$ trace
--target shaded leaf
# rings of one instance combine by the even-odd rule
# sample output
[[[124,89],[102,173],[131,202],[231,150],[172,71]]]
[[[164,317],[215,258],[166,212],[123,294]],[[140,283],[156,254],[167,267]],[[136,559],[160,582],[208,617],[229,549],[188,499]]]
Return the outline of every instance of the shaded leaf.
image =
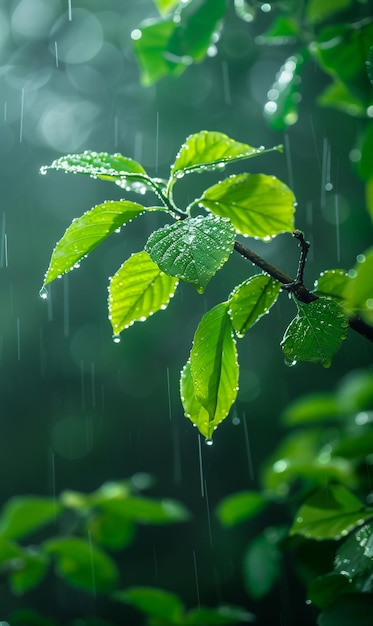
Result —
[[[80,261],[111,234],[136,217],[144,211],[144,207],[137,203],[126,201],[109,201],[96,206],[92,209],[73,221],[54,248],[50,262],[44,281],[43,287],[63,274],[71,270],[78,265]]]
[[[360,160],[358,164],[357,170],[362,179],[366,181],[373,177],[373,166],[372,162],[373,146],[373,123],[369,121],[364,130],[363,138],[361,148],[361,156]]]
[[[227,606],[220,606],[216,608],[209,608],[203,607],[189,611],[182,623],[185,626],[207,626],[221,626],[230,624],[235,626],[239,623],[247,623],[254,622],[256,619],[253,614],[239,607]]]
[[[100,503],[100,509],[114,514],[123,519],[138,523],[155,524],[164,524],[182,522],[189,519],[190,515],[186,508],[180,503],[174,500],[168,499],[157,500],[136,496],[130,496],[123,499],[113,499]]]
[[[194,285],[199,293],[203,293],[209,281],[227,260],[233,250],[235,235],[233,227],[229,219],[222,219],[209,215],[176,221],[172,224],[159,229],[151,234],[146,244],[145,248],[154,262],[168,275],[174,276]]]
[[[58,626],[57,622],[31,609],[21,608],[11,613],[9,619],[12,626]]]
[[[365,102],[355,94],[351,93],[349,87],[344,83],[335,79],[334,82],[324,89],[321,94],[317,98],[317,103],[322,106],[327,107],[331,107],[340,110],[345,113],[352,116],[364,116],[366,112]]]
[[[361,370],[353,371],[343,378],[337,390],[337,398],[340,405],[346,413],[356,413],[360,411],[372,409],[371,408],[373,401],[373,373],[368,370]]]
[[[236,345],[233,336],[231,323],[227,312],[228,304],[223,303],[216,306],[204,315],[196,331],[190,356],[190,363],[185,366],[181,376],[181,396],[186,416],[194,422],[205,437],[211,438],[214,430],[217,426],[228,414],[237,394],[238,388],[238,369]]]
[[[352,0],[328,0],[326,3],[325,0],[310,0],[307,4],[306,11],[306,19],[311,23],[317,23],[329,18],[336,13],[346,9],[352,4]]]
[[[46,574],[49,567],[49,557],[35,547],[29,547],[22,550],[22,555],[13,561],[13,566],[9,572],[9,580],[12,591],[17,595],[23,594],[40,584]]]
[[[134,524],[130,521],[124,521],[122,516],[117,515],[113,512],[100,511],[92,514],[87,521],[87,529],[93,541],[109,549],[114,550],[122,549],[131,544],[134,538],[135,532]]]
[[[336,554],[334,565],[334,569],[342,576],[353,582],[356,589],[364,593],[371,593],[373,590],[373,524],[372,522],[363,526],[353,533],[348,538],[340,547]]]
[[[298,313],[286,330],[281,344],[285,360],[288,364],[292,365],[299,361],[308,361],[321,364],[325,367],[329,367],[333,356],[339,349],[347,334],[348,318],[339,304],[332,300],[325,298],[320,298],[308,304],[303,304],[297,301]]]
[[[130,587],[123,591],[116,592],[115,597],[118,601],[128,603],[147,615],[163,619],[167,623],[183,623],[182,618],[184,610],[184,606],[178,596],[162,589],[149,587]]]
[[[334,603],[326,608],[318,617],[318,626],[351,626],[352,623],[355,626],[370,626],[373,622],[373,601],[372,597],[366,594],[350,594],[343,596],[339,596]]]
[[[261,493],[253,491],[245,491],[243,492],[235,493],[223,499],[219,504],[216,510],[216,513],[221,523],[227,526],[232,526],[243,521],[245,521],[253,517],[265,507],[267,503],[266,499]]]
[[[111,279],[109,287],[109,318],[115,335],[132,325],[136,321],[144,321],[155,312],[166,308],[178,285],[177,279],[163,272],[157,264],[152,260],[147,252],[143,251],[134,254],[125,262]]]
[[[4,506],[1,512],[0,521],[0,539],[20,539],[38,530],[47,524],[55,522],[61,511],[61,506],[53,498],[32,496],[17,496],[9,500]]]
[[[327,488],[320,490],[307,499],[297,512],[295,520],[291,529],[290,534],[299,534],[307,538],[322,539],[339,539],[355,528],[363,523],[368,518],[373,516],[373,509],[369,510],[364,510],[363,505],[351,492],[341,485],[332,485]]]
[[[350,593],[354,593],[356,589],[352,583],[343,576],[335,572],[331,572],[325,575],[319,576],[312,581],[308,587],[308,598],[312,603],[321,608],[325,608],[334,602],[339,596]]]
[[[373,434],[372,430],[365,430],[361,434],[357,434],[346,437],[342,437],[341,439],[334,448],[332,452],[333,456],[340,456],[348,459],[359,460],[364,460],[373,450]]]
[[[92,543],[76,537],[58,537],[45,542],[43,546],[47,552],[53,556],[56,562],[56,570],[59,576],[65,580],[65,582],[73,586],[90,592],[109,593],[113,591],[117,583],[118,578],[118,574],[116,566],[113,560],[104,552]]]
[[[361,315],[368,324],[373,324],[373,283],[372,279],[373,271],[373,248],[371,248],[362,255],[359,255],[359,261],[352,271],[352,278],[347,285],[343,293],[346,302],[345,306],[347,311],[356,312]]]
[[[339,269],[330,269],[332,270],[327,270],[321,274],[319,278],[315,282],[315,293],[320,297],[325,297],[334,299],[338,301],[343,301],[344,297],[343,296],[344,291],[351,278],[345,270]]]
[[[221,217],[225,217],[230,219],[237,232],[246,235],[258,237],[266,240],[283,232],[291,232],[294,227],[294,207],[295,199],[293,194],[287,186],[275,177],[262,174],[241,174],[232,176],[207,189],[198,201],[204,208]]]
[[[171,176],[178,178],[193,171],[204,171],[214,169],[222,169],[226,163],[232,162],[256,156],[266,151],[264,147],[254,148],[246,144],[235,141],[223,133],[210,131],[200,131],[200,132],[189,136],[181,147],[174,163],[171,167]],[[272,150],[280,150],[279,146]]]
[[[248,546],[245,552],[243,562],[243,576],[245,588],[248,594],[254,598],[261,598],[269,593],[280,576],[281,570],[281,553],[278,546],[279,539],[284,537],[284,533],[278,534],[277,529],[268,528],[263,534],[255,538]]]
[[[276,301],[281,289],[280,283],[266,274],[260,274],[252,277],[236,287],[229,298],[229,314],[231,318],[232,324],[238,336],[243,337],[246,331],[260,319],[270,308]]]
[[[305,395],[289,404],[282,414],[282,420],[289,425],[295,425],[304,423],[315,422],[333,419],[337,419],[341,417],[340,406],[335,396],[329,393],[323,393],[319,392]]]

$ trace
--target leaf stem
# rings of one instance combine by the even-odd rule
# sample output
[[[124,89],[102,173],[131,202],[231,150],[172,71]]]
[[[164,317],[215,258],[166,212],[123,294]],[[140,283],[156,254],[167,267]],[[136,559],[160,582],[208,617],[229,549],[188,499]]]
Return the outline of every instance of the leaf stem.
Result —
[[[283,271],[269,263],[253,251],[236,240],[233,247],[238,253],[278,281],[300,301],[307,304],[319,299],[317,295],[308,290],[298,279],[294,279]],[[373,327],[365,323],[359,316],[354,314],[349,317],[349,326],[356,332],[373,342]],[[297,277],[299,276],[299,269]]]

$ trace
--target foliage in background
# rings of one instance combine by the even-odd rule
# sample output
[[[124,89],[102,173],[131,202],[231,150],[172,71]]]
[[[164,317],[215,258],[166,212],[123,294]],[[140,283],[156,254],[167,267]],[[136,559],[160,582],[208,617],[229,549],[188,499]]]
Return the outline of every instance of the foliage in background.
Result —
[[[146,86],[156,82],[166,75],[178,76],[193,63],[199,63],[208,56],[216,54],[216,45],[224,33],[224,18],[232,3],[238,17],[246,22],[248,31],[259,16],[266,15],[272,19],[264,32],[255,38],[257,45],[282,46],[284,50],[284,61],[267,95],[268,99],[264,106],[264,114],[273,129],[281,131],[297,122],[302,99],[302,77],[309,64],[313,63],[330,78],[330,83],[318,96],[317,101],[319,105],[336,109],[366,121],[356,140],[354,156],[357,173],[366,184],[368,207],[373,217],[373,166],[371,156],[373,149],[373,76],[373,20],[368,0],[312,0],[304,1],[284,0],[268,3],[251,0],[206,0],[170,1],[154,0],[160,14],[158,19],[146,20],[132,33],[134,48],[139,64],[142,83]]]

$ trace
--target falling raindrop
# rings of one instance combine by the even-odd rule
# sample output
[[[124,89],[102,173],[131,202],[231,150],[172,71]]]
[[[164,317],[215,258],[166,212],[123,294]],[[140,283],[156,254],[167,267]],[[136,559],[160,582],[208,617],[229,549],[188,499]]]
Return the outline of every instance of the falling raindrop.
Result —
[[[48,292],[45,286],[43,286],[39,292],[39,296],[44,300],[46,300],[48,297]]]
[[[195,581],[196,585],[197,601],[197,605],[199,609],[200,607],[200,596],[199,583],[197,567],[195,551],[193,548],[193,561],[194,565]]]
[[[244,434],[246,453],[248,462],[249,476],[252,481],[254,481],[254,471],[251,451],[249,439],[247,426],[246,417],[245,413],[243,413],[243,418],[242,423],[243,421]]]
[[[69,294],[68,275],[65,275],[65,279],[63,283],[63,318],[64,336],[67,337],[70,335],[70,329],[69,306]]]
[[[121,340],[121,339],[120,335],[118,335],[114,334],[112,338],[114,343],[119,344]]]
[[[340,225],[339,204],[339,196],[336,192],[335,197],[335,215],[336,237],[336,244],[337,256],[337,260],[339,263],[341,259],[340,240]]]
[[[228,65],[226,60],[223,60],[222,65],[222,74],[223,92],[224,100],[225,104],[230,105],[231,103],[231,92],[230,85],[229,72]]]
[[[213,440],[210,438],[206,438],[205,440],[205,444],[208,446],[212,446],[213,444]]]
[[[24,112],[24,106],[25,92],[24,88],[22,88],[21,95],[21,104],[20,121],[20,125],[19,142],[22,143],[23,136],[23,132]]]
[[[20,341],[20,321],[18,317],[16,320],[17,339],[17,360],[19,361],[21,360]]]
[[[68,20],[71,21],[72,21],[72,5],[71,0],[68,0]]]
[[[198,449],[199,457],[200,477],[200,481],[201,493],[202,499],[204,496],[204,476],[203,471],[202,454],[201,441],[201,437],[202,436],[198,435]]]
[[[56,68],[60,67],[59,66],[58,49],[58,45],[56,40],[54,44],[55,52],[55,58]]]
[[[159,113],[157,110],[156,117],[156,126],[155,153],[155,173],[159,172],[158,171],[159,150]]]
[[[7,120],[7,103],[5,100],[4,105],[4,122],[8,121]]]

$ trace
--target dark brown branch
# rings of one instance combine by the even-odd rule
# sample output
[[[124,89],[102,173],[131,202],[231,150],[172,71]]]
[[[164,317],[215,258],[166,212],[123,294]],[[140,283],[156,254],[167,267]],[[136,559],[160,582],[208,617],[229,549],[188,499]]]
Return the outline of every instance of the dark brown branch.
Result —
[[[307,304],[318,299],[318,296],[308,290],[303,283],[296,279],[295,280],[290,276],[266,261],[256,253],[239,242],[236,241],[233,248],[242,256],[248,260],[278,281],[300,301]],[[367,324],[357,315],[353,315],[349,317],[349,324],[352,329],[369,340],[373,342],[373,327]],[[299,276],[299,268],[298,269]],[[303,269],[302,274],[303,277]]]

